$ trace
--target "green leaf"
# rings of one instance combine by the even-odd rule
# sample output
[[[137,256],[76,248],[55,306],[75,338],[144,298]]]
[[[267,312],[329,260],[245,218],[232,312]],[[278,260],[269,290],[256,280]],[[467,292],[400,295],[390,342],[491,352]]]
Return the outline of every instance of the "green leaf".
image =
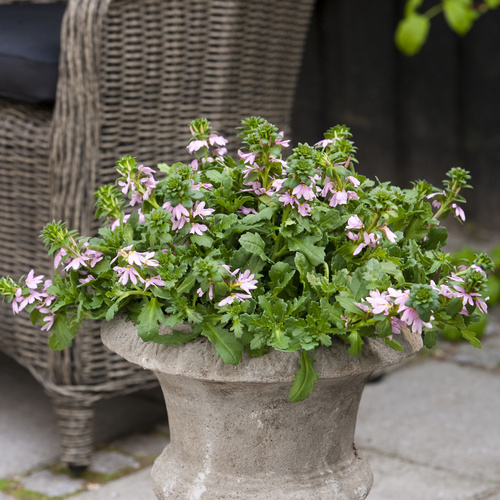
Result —
[[[176,290],[179,295],[180,295],[184,294],[190,290],[195,283],[196,281],[196,276],[194,273],[190,273],[177,288]]]
[[[430,28],[430,22],[428,18],[415,12],[413,12],[404,19],[400,21],[397,27],[395,35],[395,41],[398,49],[406,55],[411,56],[419,52],[427,39]]]
[[[405,7],[405,16],[408,16],[413,13],[422,5],[423,1],[424,0],[407,0]]]
[[[470,330],[463,329],[461,331],[463,338],[464,338],[470,342],[473,347],[478,348],[482,348],[481,343],[474,332]]]
[[[269,206],[261,210],[256,214],[250,214],[244,217],[241,221],[244,224],[248,225],[252,225],[260,222],[263,220],[270,220],[276,211],[276,207]]]
[[[444,16],[449,26],[458,34],[462,36],[468,32],[472,26],[476,18],[476,14],[472,8],[472,2],[465,0],[443,0]]]
[[[205,234],[200,235],[194,234],[189,236],[192,243],[197,245],[202,246],[209,248],[211,248],[213,244],[213,239],[209,236]]]
[[[361,353],[364,342],[361,337],[357,331],[353,331],[348,337],[348,340],[350,344],[348,351],[349,354],[355,357],[359,356]]]
[[[215,347],[217,353],[224,363],[229,364],[237,365],[241,359],[243,346],[233,333],[220,326],[214,326],[208,321],[203,323],[202,335],[206,336]]]
[[[114,318],[114,317],[118,311],[119,307],[119,303],[114,303],[107,309],[105,317],[106,321],[109,321]]]
[[[402,345],[397,341],[388,337],[386,337],[385,336],[384,341],[386,344],[387,345],[396,351],[402,352],[404,349]]]
[[[362,314],[362,310],[354,304],[355,300],[352,297],[341,292],[336,297],[336,301],[338,302],[345,312],[349,312],[355,314]]]
[[[308,260],[303,254],[299,252],[295,254],[294,261],[296,267],[299,272],[301,280],[304,284],[308,281],[307,276],[312,270],[312,265]]]
[[[423,334],[423,342],[426,348],[430,349],[434,347],[437,341],[437,333],[434,329],[429,331],[424,331]]]
[[[247,232],[240,237],[239,240],[240,245],[247,251],[253,254],[259,256],[263,260],[268,262],[272,262],[265,252],[265,243],[259,234],[255,233],[251,233]]]
[[[161,323],[165,320],[165,316],[157,299],[154,296],[144,307],[143,305],[141,312],[138,317],[137,333],[142,340],[146,342],[158,336],[159,328],[159,323]]]
[[[302,350],[301,357],[299,361],[300,367],[296,374],[293,384],[289,392],[289,400],[292,402],[297,402],[305,400],[313,391],[315,382],[319,379],[314,367],[315,360],[304,350]]]
[[[187,332],[173,329],[171,333],[167,334],[153,336],[148,340],[157,344],[168,345],[182,344],[188,342],[199,336],[199,332],[195,332],[193,331]]]
[[[300,235],[298,236],[294,236],[287,238],[288,246],[291,251],[301,252],[309,261],[313,266],[317,266],[323,262],[325,257],[325,252],[324,248],[315,246],[315,244],[318,240],[318,237]]]
[[[455,316],[461,312],[463,308],[463,303],[462,298],[458,297],[456,297],[449,302],[447,306],[446,312],[450,317],[454,317]]]
[[[278,262],[273,265],[269,271],[269,276],[271,280],[270,287],[273,291],[273,295],[278,295],[287,285],[294,276],[296,271],[292,269],[290,265],[284,262]]]
[[[56,315],[56,317],[53,325],[50,331],[54,333],[49,339],[49,344],[52,350],[61,350],[71,346],[74,335],[69,325],[66,315],[62,315]]]
[[[392,333],[392,325],[388,317],[386,319],[378,324],[377,327],[378,336],[383,337],[387,337],[391,335]]]

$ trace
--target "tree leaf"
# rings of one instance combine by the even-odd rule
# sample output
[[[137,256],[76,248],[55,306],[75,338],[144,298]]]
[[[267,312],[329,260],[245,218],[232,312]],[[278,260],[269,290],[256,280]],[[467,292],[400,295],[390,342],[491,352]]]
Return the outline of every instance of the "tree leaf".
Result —
[[[413,12],[398,23],[395,35],[395,41],[398,49],[406,55],[411,56],[419,52],[427,39],[430,28],[430,22],[428,18],[415,12]]]
[[[315,360],[304,350],[302,350],[301,357],[299,361],[300,367],[296,374],[293,384],[289,392],[289,400],[292,402],[297,402],[302,401],[308,397],[313,392],[315,383],[319,378],[314,368]]]
[[[241,359],[243,346],[233,333],[220,326],[214,326],[208,321],[203,323],[202,335],[206,336],[215,347],[217,353],[224,363],[229,364],[237,365]]]

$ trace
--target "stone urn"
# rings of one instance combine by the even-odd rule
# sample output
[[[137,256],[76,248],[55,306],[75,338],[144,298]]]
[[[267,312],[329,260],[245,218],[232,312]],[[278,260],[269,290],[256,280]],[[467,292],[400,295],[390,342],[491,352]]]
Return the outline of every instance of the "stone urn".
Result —
[[[224,364],[216,354],[214,346],[206,339],[201,337],[183,345],[167,346],[143,342],[137,335],[135,325],[120,317],[102,326],[102,339],[106,346],[127,360],[155,373],[162,387],[168,413],[171,441],[155,462],[152,472],[153,488],[158,499],[193,500],[239,499],[244,500],[358,500],[366,498],[371,488],[373,477],[369,464],[356,448],[354,441],[357,412],[365,383],[373,372],[398,363],[417,352],[422,346],[420,335],[407,332],[397,337],[404,347],[404,352],[396,352],[379,340],[368,339],[360,357],[352,358],[340,342],[331,348],[320,348],[314,354],[316,370],[319,376],[314,392],[304,401],[292,404],[287,398],[298,366],[299,354],[271,350],[269,354],[256,358],[243,357],[238,366]]]

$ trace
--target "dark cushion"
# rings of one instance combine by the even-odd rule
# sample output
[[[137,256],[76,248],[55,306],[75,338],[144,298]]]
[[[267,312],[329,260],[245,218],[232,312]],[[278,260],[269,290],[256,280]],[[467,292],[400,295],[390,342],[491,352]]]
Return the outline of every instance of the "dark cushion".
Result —
[[[10,4],[0,6],[0,96],[32,102],[54,101],[55,97],[58,72],[58,62],[60,50],[60,35],[62,19],[66,4]]]

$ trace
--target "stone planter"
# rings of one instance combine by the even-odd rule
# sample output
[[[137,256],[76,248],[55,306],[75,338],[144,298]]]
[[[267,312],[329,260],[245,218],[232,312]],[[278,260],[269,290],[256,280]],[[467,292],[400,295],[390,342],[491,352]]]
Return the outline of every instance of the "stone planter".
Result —
[[[338,348],[320,349],[314,354],[319,379],[312,394],[302,403],[289,403],[288,393],[298,366],[299,354],[274,351],[260,358],[244,358],[238,366],[226,365],[216,355],[214,347],[204,337],[180,346],[164,346],[142,342],[136,334],[135,326],[119,318],[103,325],[102,338],[105,345],[126,359],[154,372],[160,381],[166,401],[171,437],[170,443],[156,461],[152,473],[155,494],[159,499],[206,500],[236,499],[249,500],[356,500],[366,498],[371,488],[373,477],[368,463],[359,453],[354,444],[354,435],[358,408],[365,382],[372,372],[400,362],[420,349],[422,345],[420,336],[409,332],[398,337],[405,347],[404,352],[395,352],[379,340],[368,340],[360,357],[352,358],[341,343]]]

